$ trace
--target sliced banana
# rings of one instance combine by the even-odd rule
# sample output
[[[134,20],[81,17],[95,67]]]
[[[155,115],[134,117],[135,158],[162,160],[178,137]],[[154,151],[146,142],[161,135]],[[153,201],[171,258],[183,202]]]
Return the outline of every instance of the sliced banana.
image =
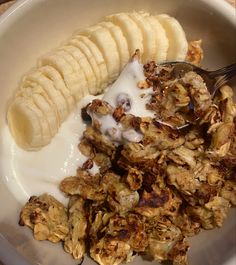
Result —
[[[54,112],[55,115],[59,125],[60,121],[60,119],[58,113],[57,107],[51,98],[42,86],[37,82],[29,78],[27,77],[29,76],[24,76],[26,77],[23,77],[20,87],[21,88],[17,91],[16,96],[21,96],[30,98],[35,94],[42,95],[47,102],[51,107]],[[31,74],[34,74],[35,72],[36,71],[32,71]]]
[[[117,14],[111,15],[106,17],[105,20],[113,22],[116,25],[120,27],[128,43],[129,51],[130,56],[134,54],[137,48],[138,49],[139,49],[141,54],[143,54],[144,47],[143,46],[143,40],[142,33],[140,29],[134,21],[130,18],[128,14],[124,13],[119,13]]]
[[[47,120],[43,112],[38,108],[36,106],[32,101],[32,105],[30,101],[29,102],[28,107],[33,111],[34,111],[39,118],[40,122],[42,136],[42,140],[45,146],[46,145],[51,142],[52,137],[50,133],[50,128]],[[25,99],[26,98],[22,98],[23,102]]]
[[[83,42],[76,39],[70,39],[67,44],[68,45],[73,46],[79,49],[84,55],[87,59],[88,62],[90,63],[91,67],[92,68],[96,78],[96,94],[100,91],[101,83],[101,79],[100,70],[98,65],[92,53],[89,48],[88,48],[86,44],[83,43]]]
[[[185,60],[188,49],[188,43],[186,39],[185,33],[181,25],[180,24],[176,19],[165,14],[163,14],[157,16],[158,21],[159,21],[165,30],[166,32],[167,37],[169,41],[169,46],[167,56],[167,60],[170,61],[176,60],[177,61],[181,61]]]
[[[83,89],[86,85],[86,80],[84,76],[82,74],[78,76],[74,71],[74,70],[70,64],[63,58],[65,57],[60,56],[53,52],[49,54],[48,54],[42,58],[41,58],[39,62],[39,66],[51,66],[53,67],[61,74],[66,85],[75,99],[76,102],[80,100],[82,97],[82,91]]]
[[[23,79],[23,83],[29,81],[35,82],[35,83],[39,84],[42,88],[47,94],[51,101],[57,111],[60,123],[61,123],[65,120],[68,115],[67,105],[65,100],[61,93],[57,90],[56,90],[52,81],[37,70],[29,74]]]
[[[73,70],[74,77],[77,78],[76,84],[79,84],[80,79],[82,78],[85,84],[83,87],[80,87],[80,92],[82,96],[83,97],[89,94],[88,83],[87,79],[84,72],[81,68],[80,66],[71,54],[67,52],[61,48],[54,52],[59,56],[62,57],[69,63]]]
[[[109,30],[112,36],[116,42],[119,54],[120,60],[120,72],[129,60],[130,56],[129,53],[128,44],[126,39],[121,29],[113,23],[108,21],[104,22],[97,24]]]
[[[17,93],[13,101],[8,110],[8,121],[11,132],[18,145],[27,150],[36,150],[48,144],[57,132],[59,127],[73,109],[78,101],[84,96],[88,94],[98,94],[104,91],[108,84],[113,82],[117,77],[131,56],[139,49],[144,63],[150,60],[154,60],[158,62],[176,60],[185,60],[188,48],[188,44],[182,27],[176,19],[165,14],[156,16],[151,16],[147,13],[141,12],[134,12],[132,13],[120,13],[107,16],[104,21],[94,26],[88,28],[76,34],[62,46],[41,58],[38,64],[38,68],[25,76]]]
[[[107,86],[108,84],[108,70],[103,55],[96,45],[87,37],[80,35],[75,35],[74,38],[82,42],[89,48],[95,59],[100,70],[101,82],[101,88],[99,92],[103,91]]]
[[[47,121],[50,130],[50,134],[52,138],[58,131],[58,126],[59,128],[56,117],[54,113],[54,111],[52,111],[52,108],[47,102],[42,95],[34,94],[32,97],[33,101],[38,108],[42,111]]]
[[[16,97],[9,107],[7,115],[8,123],[11,132],[17,144],[22,148],[31,151],[40,149],[43,146],[47,145],[51,140],[50,132],[45,117],[35,105],[32,100],[20,97]]]
[[[45,66],[38,68],[38,72],[39,71],[53,82],[54,86],[57,90],[61,92],[61,93],[64,97],[67,104],[67,108],[69,113],[73,110],[75,105],[75,101],[73,97],[70,92],[70,90],[66,87],[65,83],[60,74],[54,67],[50,66]]]
[[[80,32],[81,35],[85,35],[86,36],[92,41],[95,43],[102,53],[104,57],[107,66],[108,74],[108,82],[111,83],[116,79],[119,74],[120,70],[120,60],[117,46],[115,41],[109,31],[105,28],[98,26],[94,26],[86,29]]]
[[[146,16],[145,19],[151,26],[154,30],[155,31],[154,38],[156,42],[156,50],[154,58],[156,62],[161,62],[166,61],[167,57],[167,54],[169,46],[169,41],[166,35],[166,33],[163,27],[160,23],[156,17],[152,16]]]
[[[52,136],[56,134],[60,125],[60,122],[58,118],[57,111],[54,106],[50,99],[41,86],[36,83],[30,81],[22,83],[22,88],[18,91],[17,96],[20,97],[26,98],[28,100],[32,100],[36,106],[40,109],[45,116],[48,123],[49,129],[50,127],[50,132]]]
[[[148,61],[155,60],[156,48],[157,50],[156,43],[156,36],[154,28],[151,25],[151,24],[147,22],[147,17],[149,16],[146,17],[136,12],[134,12],[128,15],[134,20],[134,21],[140,29],[142,33],[143,37],[143,51],[142,60],[145,64]]]
[[[88,85],[88,90],[90,94],[95,95],[96,95],[97,91],[96,87],[97,87],[96,81],[96,77],[92,68],[85,55],[79,49],[74,46],[68,45],[64,45],[66,46],[62,46],[61,49],[69,53],[76,61],[79,66],[79,73],[81,70],[82,69],[85,75]]]

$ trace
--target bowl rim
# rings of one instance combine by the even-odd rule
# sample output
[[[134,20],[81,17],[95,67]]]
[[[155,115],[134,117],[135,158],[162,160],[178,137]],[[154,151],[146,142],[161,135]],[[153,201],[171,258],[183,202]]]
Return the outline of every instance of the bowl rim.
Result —
[[[0,35],[11,26],[11,23],[13,23],[21,16],[22,12],[26,12],[28,10],[33,6],[47,0],[18,0],[0,16]],[[18,252],[8,241],[4,236],[5,235],[0,234],[0,257],[3,262],[7,262],[9,264],[30,265]],[[201,2],[210,7],[210,9],[215,10],[219,13],[229,22],[236,28],[236,8],[229,3],[225,0],[198,0],[201,4]],[[233,265],[236,259],[236,255],[235,255],[227,261],[225,265]],[[11,253],[10,257],[6,258],[6,252]]]
[[[18,16],[20,16],[21,12],[19,11],[24,11],[30,8],[31,6],[39,3],[44,1],[46,0],[18,0],[0,16],[0,32],[8,27],[8,23],[12,20],[16,20]],[[218,12],[224,17],[232,24],[236,27],[236,8],[231,5],[230,3],[225,0],[199,0],[197,1],[202,2],[207,5],[212,9],[214,9]]]

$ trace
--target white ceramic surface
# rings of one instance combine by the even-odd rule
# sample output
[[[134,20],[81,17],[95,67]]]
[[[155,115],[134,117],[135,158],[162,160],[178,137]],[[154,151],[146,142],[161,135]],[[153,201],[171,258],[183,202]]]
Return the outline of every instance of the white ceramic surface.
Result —
[[[189,40],[202,38],[205,55],[203,66],[216,68],[236,61],[236,10],[222,0],[122,0],[116,1],[104,0],[20,0],[0,18],[0,131],[6,121],[5,117],[7,105],[23,74],[36,64],[36,58],[53,48],[72,34],[75,30],[94,23],[107,14],[121,11],[144,10],[153,13],[168,13],[176,17],[183,25]],[[37,242],[32,239],[32,235],[29,229],[19,227],[17,223],[19,212],[21,206],[5,184],[6,180],[0,169],[0,259],[8,265],[21,265],[25,264],[15,252],[15,250],[31,264],[51,265],[56,264],[76,264],[69,255],[65,254],[60,245],[55,245],[45,242]],[[192,246],[189,257],[190,265],[215,265],[236,264],[236,215],[236,211],[232,210],[230,215],[222,229],[204,232],[192,240]],[[140,258],[135,260],[133,264],[140,265],[153,264]],[[94,264],[90,259],[85,260],[84,265]],[[10,244],[4,241],[4,237]],[[1,156],[1,145],[0,147],[0,158]]]

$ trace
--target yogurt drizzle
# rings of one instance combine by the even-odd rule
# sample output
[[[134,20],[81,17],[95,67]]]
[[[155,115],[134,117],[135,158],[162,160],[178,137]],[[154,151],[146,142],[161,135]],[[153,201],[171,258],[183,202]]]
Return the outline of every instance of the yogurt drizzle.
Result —
[[[154,112],[146,108],[146,104],[149,102],[152,92],[152,88],[146,89],[145,90],[138,88],[137,84],[141,81],[143,81],[146,79],[143,72],[143,65],[137,60],[133,60],[132,62],[128,63],[124,69],[119,77],[104,95],[103,100],[107,101],[112,107],[117,107],[117,99],[120,94],[127,94],[131,100],[130,109],[125,112],[140,117],[154,117]],[[144,92],[145,92],[145,96],[143,97]]]
[[[7,126],[2,130],[1,155],[1,161],[2,175],[7,185],[17,200],[23,203],[32,195],[38,195],[47,192],[53,195],[59,200],[65,203],[67,201],[63,194],[59,191],[58,186],[60,182],[64,177],[76,174],[76,170],[87,160],[87,157],[83,156],[78,148],[78,144],[86,125],[81,118],[81,108],[86,105],[94,99],[99,97],[88,96],[78,103],[77,108],[62,125],[58,133],[49,145],[36,152],[27,152],[18,147],[11,136]],[[117,108],[117,96],[124,95],[130,99],[130,107],[128,103],[126,113],[141,117],[147,116],[154,117],[154,113],[146,109],[146,104],[150,98],[151,89],[145,89],[146,96],[142,97],[144,90],[137,88],[138,82],[146,79],[143,73],[143,65],[138,62],[138,60],[132,60],[124,69],[117,81],[108,89],[103,98],[106,101],[113,107]],[[100,118],[101,128],[101,133],[106,133],[112,130],[116,129],[119,137],[126,141],[130,141],[139,142],[142,138],[142,134],[132,129],[124,131],[120,124],[115,121],[111,115]],[[93,168],[89,170],[91,174],[95,174],[100,170],[94,162]]]
[[[154,117],[154,112],[146,108],[146,104],[150,101],[151,95],[153,91],[152,87],[147,89],[142,89],[138,88],[138,83],[146,79],[143,72],[143,66],[136,58],[126,65],[126,66],[119,77],[104,95],[102,99],[111,105],[114,109],[120,105],[124,108],[126,114],[131,114],[135,116],[142,117]],[[100,129],[101,133],[107,136],[109,140],[115,143],[116,145],[123,144],[128,141],[137,142],[142,141],[142,134],[138,132],[133,129],[125,130],[122,127],[122,125],[116,122],[112,115],[105,115],[101,116],[91,113],[90,114],[94,122],[96,119],[100,124]]]

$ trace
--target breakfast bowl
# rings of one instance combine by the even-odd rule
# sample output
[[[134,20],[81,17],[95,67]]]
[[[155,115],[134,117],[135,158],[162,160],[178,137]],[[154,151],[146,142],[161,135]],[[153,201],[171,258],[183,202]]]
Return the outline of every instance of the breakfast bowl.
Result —
[[[44,265],[55,264],[79,264],[70,255],[63,251],[61,245],[33,239],[32,231],[18,224],[20,212],[23,205],[31,195],[39,195],[45,192],[56,193],[60,200],[63,196],[56,189],[62,179],[44,166],[54,164],[56,160],[55,152],[44,158],[39,173],[32,170],[35,161],[40,158],[32,152],[18,160],[17,167],[15,161],[16,155],[26,154],[22,151],[16,154],[12,144],[8,140],[9,134],[7,127],[7,111],[13,94],[17,89],[22,78],[36,63],[39,58],[65,41],[76,31],[96,23],[105,16],[120,12],[144,11],[153,14],[168,14],[176,18],[181,24],[186,34],[188,40],[201,40],[204,53],[204,58],[201,64],[203,68],[216,69],[235,62],[236,58],[235,50],[236,44],[236,18],[235,9],[224,1],[216,0],[209,1],[205,0],[194,1],[190,0],[148,0],[144,1],[122,0],[118,2],[103,0],[96,1],[92,0],[85,1],[75,0],[19,0],[9,10],[0,17],[0,82],[1,86],[0,123],[1,138],[0,151],[1,156],[0,177],[0,260],[6,265],[40,264]],[[191,247],[188,257],[190,265],[233,265],[236,260],[235,252],[236,242],[235,232],[236,228],[236,209],[232,209],[222,228],[205,231],[190,239]],[[147,257],[136,257],[133,263],[138,265],[159,264]],[[83,262],[84,265],[96,264],[90,258],[86,257]],[[38,176],[37,181],[29,176],[34,174]],[[235,79],[231,85],[235,90]],[[49,179],[42,176],[51,175]],[[27,165],[26,169],[21,165]],[[66,171],[64,177],[68,176]]]

